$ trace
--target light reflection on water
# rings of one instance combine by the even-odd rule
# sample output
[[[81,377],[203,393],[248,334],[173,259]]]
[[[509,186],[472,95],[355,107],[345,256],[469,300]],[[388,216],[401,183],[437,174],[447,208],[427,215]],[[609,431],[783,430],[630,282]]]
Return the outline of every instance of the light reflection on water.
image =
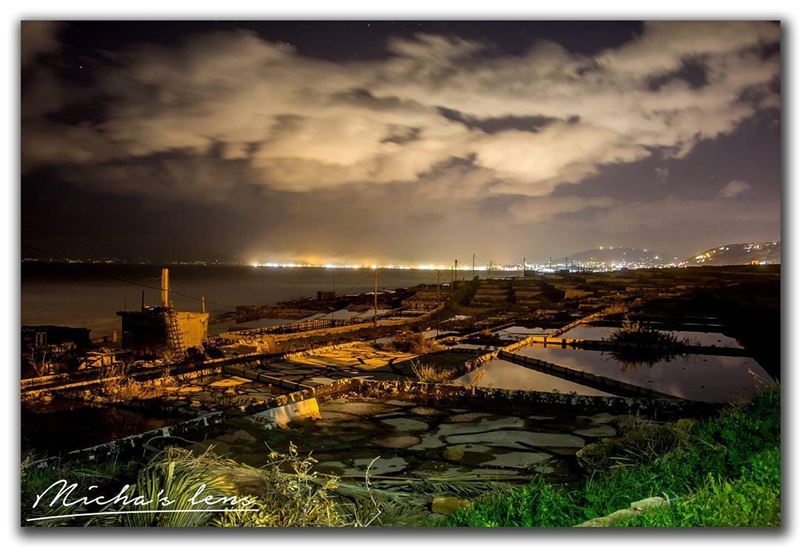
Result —
[[[742,346],[734,339],[717,332],[686,331],[681,330],[661,331],[662,332],[670,332],[676,336],[681,341],[686,340],[690,345],[711,346],[733,348],[741,348]],[[562,337],[589,340],[601,340],[608,337],[618,329],[614,327],[594,326],[579,326],[563,333]]]
[[[671,395],[687,399],[711,402],[726,402],[750,396],[764,383],[774,383],[766,372],[753,358],[740,356],[696,355],[682,355],[651,365],[631,365],[621,362],[606,352],[566,349],[534,345],[518,349],[516,353],[662,392]]]
[[[489,387],[502,389],[567,393],[576,393],[582,395],[601,396],[610,394],[554,376],[540,372],[500,359],[494,359],[478,369],[456,379],[454,383],[461,385],[470,384],[480,387]]]

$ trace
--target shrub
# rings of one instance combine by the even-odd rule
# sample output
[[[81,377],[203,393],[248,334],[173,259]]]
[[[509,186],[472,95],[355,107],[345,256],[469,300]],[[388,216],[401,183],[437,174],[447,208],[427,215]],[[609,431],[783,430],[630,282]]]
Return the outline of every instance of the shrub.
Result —
[[[450,369],[438,369],[432,365],[414,362],[411,366],[412,372],[418,381],[429,383],[445,383],[451,380],[455,376],[455,372]]]
[[[442,346],[434,339],[425,337],[422,333],[416,333],[408,330],[404,330],[393,337],[391,341],[385,348],[403,353],[422,354],[443,350]]]
[[[680,354],[681,343],[674,333],[658,331],[638,322],[632,322],[626,319],[621,327],[603,340],[618,346],[612,352],[613,357],[624,363],[635,365],[652,365],[671,359]]]

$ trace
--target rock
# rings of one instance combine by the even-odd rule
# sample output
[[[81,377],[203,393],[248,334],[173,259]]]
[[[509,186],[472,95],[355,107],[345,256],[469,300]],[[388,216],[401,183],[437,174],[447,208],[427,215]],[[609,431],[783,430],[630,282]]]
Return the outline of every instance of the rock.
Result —
[[[602,462],[606,460],[608,456],[608,447],[606,442],[597,442],[596,443],[588,444],[576,452],[575,455],[580,465],[584,467],[584,468],[593,469],[597,467],[599,462]]]
[[[484,444],[499,448],[508,448],[512,449],[538,447],[568,448],[573,453],[584,446],[584,442],[582,438],[567,434],[552,433],[511,430],[498,430],[480,433],[453,435],[446,438],[448,444],[468,443],[473,444]]]
[[[502,454],[495,454],[493,459],[482,464],[482,466],[521,469],[527,469],[538,464],[545,462],[552,458],[549,454],[533,452],[511,452]]]
[[[589,528],[596,527],[609,527],[612,523],[612,521],[606,517],[599,517],[584,522],[575,526],[576,527],[585,527]]]
[[[357,419],[354,415],[335,411],[326,409],[325,406],[323,406],[320,413],[322,418],[325,422],[342,422],[353,421]]]
[[[608,425],[603,424],[592,427],[578,430],[574,431],[574,433],[579,435],[593,437],[613,437],[616,433],[615,429]]]
[[[617,417],[613,415],[608,413],[601,413],[590,416],[589,417],[592,423],[597,424],[607,424],[613,421]]]
[[[416,415],[423,416],[435,416],[440,415],[443,413],[436,409],[428,407],[416,407],[412,409],[411,408],[410,412]]]
[[[382,420],[383,423],[392,427],[400,431],[425,431],[429,428],[426,422],[409,418],[390,418]]]
[[[408,465],[406,461],[401,457],[396,457],[388,458],[378,457],[377,459],[373,458],[358,458],[353,460],[353,465],[354,469],[348,471],[344,476],[353,477],[365,477],[368,468],[370,476],[383,475],[403,471]]]
[[[411,450],[420,451],[439,448],[446,445],[440,438],[440,437],[434,434],[429,435],[422,436],[422,441],[418,444],[410,448]]]
[[[402,407],[415,406],[417,403],[396,399],[390,399],[384,400],[382,402],[389,405]]]
[[[386,404],[357,401],[348,401],[342,404],[333,404],[329,403],[324,406],[331,410],[346,413],[362,416],[366,416],[388,412],[393,410],[391,406]]]
[[[463,414],[457,414],[450,417],[447,421],[453,423],[464,423],[475,422],[483,418],[492,416],[491,414],[479,412],[470,412]]]
[[[439,434],[445,436],[487,432],[496,430],[513,429],[520,429],[525,427],[525,421],[517,417],[492,417],[490,418],[483,418],[476,422],[468,423],[442,423],[439,427]]]
[[[467,500],[451,496],[438,496],[433,499],[431,507],[431,511],[436,514],[449,515],[460,509],[469,507],[472,503]]]
[[[443,457],[448,460],[456,462],[461,460],[464,456],[464,449],[457,447],[449,446],[444,449],[443,453]]]
[[[668,500],[657,496],[644,499],[631,503],[629,509],[623,509],[616,511],[605,517],[600,517],[586,521],[580,524],[575,527],[609,527],[615,524],[619,520],[638,516],[641,512],[652,508],[661,507],[669,504]]]
[[[373,444],[386,448],[391,448],[402,449],[409,448],[418,444],[421,442],[419,437],[411,435],[401,435],[397,436],[392,436],[377,440]]]
[[[630,508],[635,511],[644,511],[648,509],[666,506],[670,503],[662,497],[657,496],[653,497],[644,499],[634,502],[630,504]]]
[[[605,518],[609,519],[612,523],[622,519],[637,516],[637,512],[630,509],[622,509],[612,513]]]

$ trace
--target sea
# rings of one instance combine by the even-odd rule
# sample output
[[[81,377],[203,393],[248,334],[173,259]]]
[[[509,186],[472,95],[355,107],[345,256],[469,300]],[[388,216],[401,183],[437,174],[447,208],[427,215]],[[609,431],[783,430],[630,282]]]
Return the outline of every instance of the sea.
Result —
[[[120,328],[120,318],[116,315],[117,311],[141,309],[142,297],[146,305],[158,305],[161,265],[90,263],[23,262],[21,272],[21,325],[56,325],[90,328],[92,337],[106,336]],[[173,305],[180,310],[201,311],[200,297],[206,298],[206,310],[213,316],[233,311],[237,305],[257,304],[268,305],[291,299],[316,296],[317,291],[335,290],[337,294],[353,294],[373,291],[374,273],[373,269],[331,268],[277,268],[230,265],[169,265]],[[378,269],[379,290],[437,283],[437,272],[428,270],[387,269]],[[451,271],[441,271],[441,283],[449,281],[452,275]],[[468,272],[459,272],[459,279],[468,276]]]

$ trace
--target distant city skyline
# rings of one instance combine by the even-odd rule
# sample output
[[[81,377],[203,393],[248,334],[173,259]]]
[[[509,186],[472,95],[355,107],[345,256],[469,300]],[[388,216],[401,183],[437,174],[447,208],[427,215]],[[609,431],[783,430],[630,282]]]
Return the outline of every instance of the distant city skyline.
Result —
[[[420,264],[479,255],[482,263],[514,264],[524,256],[533,262],[607,245],[649,249],[680,258],[723,244],[780,240],[781,156],[780,24],[771,22],[252,22],[93,22],[23,22],[22,27],[22,252],[26,243],[60,256],[267,262]]]

